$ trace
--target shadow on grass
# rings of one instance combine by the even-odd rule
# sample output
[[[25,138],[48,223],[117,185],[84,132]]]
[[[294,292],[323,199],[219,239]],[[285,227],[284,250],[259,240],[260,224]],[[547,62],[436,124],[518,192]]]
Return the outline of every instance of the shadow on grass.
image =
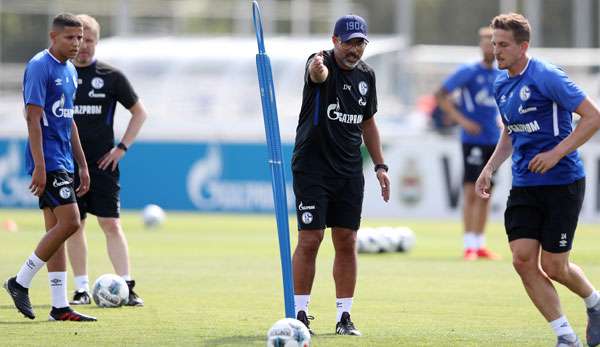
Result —
[[[256,342],[266,342],[266,336],[262,335],[256,335],[254,336],[235,336],[218,338],[210,339],[204,342],[202,346],[206,347],[221,346],[240,346],[245,345],[249,343]]]
[[[22,321],[4,321],[0,320],[0,326],[3,325],[20,325],[39,324],[50,324],[55,322],[45,320],[36,319],[38,320],[32,320],[25,318],[24,317]]]
[[[47,313],[43,314],[43,319],[37,318],[36,320],[32,320],[21,315],[17,310],[14,305],[0,305],[0,310],[6,310],[10,311],[14,310],[14,315],[11,315],[11,317],[19,317],[23,319],[19,321],[2,321],[7,317],[0,317],[0,325],[16,325],[35,324],[50,323],[47,319]],[[52,305],[33,305],[33,308],[42,310],[45,309],[50,310]]]
[[[13,309],[16,310],[16,307],[13,305],[0,305],[0,310],[9,310]],[[33,305],[31,306],[35,309],[51,309],[51,305]]]

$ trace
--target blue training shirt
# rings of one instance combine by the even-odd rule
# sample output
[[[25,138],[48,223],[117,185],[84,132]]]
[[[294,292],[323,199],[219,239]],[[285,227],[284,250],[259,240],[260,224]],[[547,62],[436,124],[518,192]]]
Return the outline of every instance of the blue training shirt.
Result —
[[[71,134],[73,118],[73,103],[77,86],[77,73],[73,64],[69,61],[62,63],[50,54],[47,49],[35,55],[28,63],[24,73],[23,88],[23,95],[25,107],[29,104],[42,107],[43,111],[41,123],[42,133],[42,141],[45,164],[47,172],[62,170],[73,173],[74,167],[71,143]],[[34,163],[28,140],[26,151],[26,166],[28,173],[32,174],[34,167]]]
[[[572,132],[572,113],[584,100],[586,96],[579,87],[574,84],[562,70],[553,65],[534,58],[530,58],[527,66],[521,74],[511,77],[507,73],[503,74],[495,81],[495,97],[500,109],[502,119],[511,138],[513,150],[512,159],[512,166],[513,186],[563,185],[571,183],[585,176],[582,162],[577,151],[573,151],[561,159],[556,166],[544,174],[534,173],[528,169],[529,162],[538,154],[552,149]]]
[[[476,135],[469,134],[463,128],[461,132],[461,141],[464,143],[480,145],[495,145],[499,139],[500,131],[497,121],[498,113],[498,109],[493,96],[493,88],[494,82],[501,72],[496,67],[488,68],[480,62],[462,64],[455,73],[448,77],[442,86],[446,91],[450,93],[459,88],[461,92],[460,101],[458,105],[459,110],[469,119],[479,124],[481,128],[481,132]]]

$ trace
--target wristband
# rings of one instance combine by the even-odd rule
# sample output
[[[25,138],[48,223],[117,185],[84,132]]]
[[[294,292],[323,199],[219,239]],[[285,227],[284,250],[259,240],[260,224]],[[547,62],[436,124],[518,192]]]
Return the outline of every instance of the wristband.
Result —
[[[383,169],[386,172],[388,172],[389,168],[387,165],[382,163],[383,164],[377,164],[374,166],[374,170],[376,173],[379,169]]]
[[[128,149],[128,148],[124,143],[120,142],[119,142],[116,147],[120,149],[121,149],[126,152]]]

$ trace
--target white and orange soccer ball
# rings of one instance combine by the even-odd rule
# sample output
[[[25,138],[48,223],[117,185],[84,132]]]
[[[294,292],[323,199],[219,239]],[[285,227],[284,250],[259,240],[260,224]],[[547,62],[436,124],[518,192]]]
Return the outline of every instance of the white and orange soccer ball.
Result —
[[[309,347],[311,338],[309,331],[303,323],[295,319],[289,318],[278,320],[270,329],[267,335],[267,347]]]

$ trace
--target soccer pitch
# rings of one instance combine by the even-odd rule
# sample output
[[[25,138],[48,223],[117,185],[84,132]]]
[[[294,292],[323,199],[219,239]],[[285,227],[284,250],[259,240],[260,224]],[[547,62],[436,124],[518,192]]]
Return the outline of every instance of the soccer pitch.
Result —
[[[19,315],[5,292],[0,293],[0,345],[21,346],[107,345],[130,346],[265,346],[268,328],[284,314],[281,276],[274,217],[266,215],[169,214],[166,223],[158,230],[144,230],[139,214],[125,213],[122,221],[129,241],[133,275],[137,282],[136,289],[147,305],[141,308],[100,309],[93,305],[82,307],[81,312],[98,316],[98,323],[46,322],[50,302],[46,271],[42,270],[32,283],[31,298],[38,317],[33,322]],[[407,225],[416,232],[417,244],[411,253],[359,255],[359,277],[352,314],[353,319],[364,337],[335,336],[335,296],[331,271],[333,252],[329,234],[325,239],[318,257],[316,278],[309,312],[316,317],[311,326],[317,335],[312,340],[312,346],[547,346],[556,343],[552,331],[530,302],[511,264],[503,228],[500,223],[492,223],[488,230],[488,245],[504,257],[501,261],[464,262],[461,258],[461,223],[454,221],[437,222],[363,219],[364,226]],[[0,210],[0,222],[10,218],[18,222],[19,232],[0,231],[0,280],[12,276],[37,244],[44,227],[40,211]],[[600,288],[600,233],[597,225],[581,225],[577,232],[572,259],[581,265],[596,286]],[[105,250],[104,237],[93,217],[88,220],[89,264],[91,282],[104,273],[113,272]],[[586,317],[582,300],[558,286],[565,313],[581,338],[585,338]],[[69,295],[73,287],[71,274],[69,280]],[[292,248],[295,244],[296,232],[292,232]]]

